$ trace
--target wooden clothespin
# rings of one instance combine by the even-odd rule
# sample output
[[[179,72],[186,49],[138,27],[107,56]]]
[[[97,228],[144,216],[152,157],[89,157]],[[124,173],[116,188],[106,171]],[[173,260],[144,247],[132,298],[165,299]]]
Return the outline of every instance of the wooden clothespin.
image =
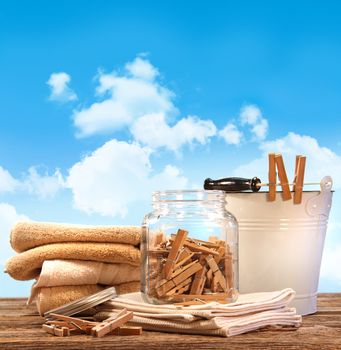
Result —
[[[202,268],[202,266],[198,261],[197,259],[189,264],[173,272],[173,273],[170,280],[164,279],[160,281],[156,284],[156,291],[160,297],[163,295],[172,289],[173,289],[181,283],[186,280]]]
[[[113,330],[110,334],[113,335],[124,336],[128,336],[141,335],[142,333],[142,327],[124,326],[123,327],[119,327]]]
[[[302,200],[302,193],[303,189],[304,177],[306,161],[306,157],[304,156],[298,155],[297,157],[296,155],[295,171],[295,175],[293,188],[294,194],[294,204],[300,204]]]
[[[164,268],[164,274],[166,279],[169,279],[173,271],[174,266],[176,262],[176,259],[180,250],[181,250],[188,234],[188,231],[180,229],[179,229],[177,233],[167,258],[166,257],[166,262]]]
[[[219,253],[213,249],[208,248],[202,245],[199,245],[199,244],[187,241],[185,241],[184,244],[184,246],[188,247],[191,251],[204,253],[206,254],[210,254],[215,256],[219,255]]]
[[[206,278],[207,269],[206,267],[202,267],[201,270],[200,270],[195,273],[193,282],[191,286],[190,293],[191,294],[202,294],[203,289],[205,284]]]
[[[50,313],[49,316],[50,317],[54,318],[52,319],[67,321],[65,322],[69,323],[73,322],[76,325],[80,327],[84,332],[89,333],[89,329],[99,324],[96,322],[88,321],[73,317],[69,316],[62,315],[53,313]]]
[[[114,316],[108,319],[92,328],[91,333],[94,336],[98,337],[102,337],[107,334],[111,332],[117,328],[121,326],[133,318],[133,312],[130,312],[125,309],[124,308],[121,312]]]
[[[276,168],[275,153],[271,153],[268,155],[269,165],[269,174],[268,172],[269,187],[268,200],[271,201],[275,201],[276,197],[276,187],[277,179]]]
[[[175,270],[182,266],[189,261],[191,261],[191,260],[194,255],[194,253],[189,251],[187,248],[184,248],[182,252],[180,253],[176,263],[174,266],[174,270]]]
[[[228,293],[213,293],[209,294],[199,294],[201,295],[191,294],[176,295],[171,299],[174,301],[178,301],[183,302],[195,300],[199,299],[206,302],[215,301],[217,301],[221,303],[225,301],[226,301],[226,299],[230,297]]]
[[[206,258],[207,263],[212,270],[214,276],[216,276],[216,279],[224,291],[225,293],[227,290],[227,288],[226,281],[222,273],[214,259],[212,255],[208,255]]]
[[[283,192],[282,195],[283,200],[290,200],[291,198],[291,194],[288,180],[284,164],[283,159],[281,154],[276,154],[275,157],[275,159],[278,171],[278,177],[279,175],[280,182],[282,189]]]
[[[68,336],[70,336],[70,329],[67,327],[60,327],[55,325],[51,325],[43,324],[42,327],[42,329],[46,332],[55,336],[63,337]]]
[[[186,291],[189,290],[192,280],[191,276],[190,278],[189,278],[175,286],[174,288],[168,291],[165,295],[165,296],[169,296],[181,294]]]

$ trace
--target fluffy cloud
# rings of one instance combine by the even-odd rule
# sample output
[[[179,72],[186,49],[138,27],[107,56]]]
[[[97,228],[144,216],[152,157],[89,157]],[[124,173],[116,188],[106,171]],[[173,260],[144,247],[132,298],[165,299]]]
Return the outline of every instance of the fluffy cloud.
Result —
[[[240,131],[238,129],[236,125],[230,122],[229,122],[223,129],[219,131],[219,136],[223,138],[227,144],[238,145],[239,145],[242,139],[243,135],[244,134]]]
[[[49,86],[51,90],[51,95],[50,93],[49,99],[53,101],[63,102],[67,102],[77,100],[77,96],[76,94],[69,86],[71,79],[70,75],[64,72],[59,72],[61,73],[52,73],[47,83]]]
[[[12,176],[7,170],[0,166],[0,194],[6,192],[11,192],[15,191],[18,187],[19,186],[19,182],[14,178]]]
[[[0,265],[3,265],[10,256],[14,254],[14,252],[10,246],[10,231],[12,226],[18,221],[25,220],[29,218],[24,215],[17,213],[16,209],[12,205],[5,203],[0,203]]]
[[[39,170],[43,167],[37,167],[33,166],[29,168],[27,172],[25,172],[19,180],[15,178],[5,169],[0,166],[0,194],[5,192],[9,192],[26,193],[36,196],[42,199],[49,197],[53,197],[57,192],[65,186],[65,182],[61,173],[59,169],[58,169],[51,175],[48,174],[47,170],[43,171]]]
[[[23,181],[22,186],[29,194],[33,194],[42,199],[50,197],[54,197],[57,192],[65,186],[64,180],[61,172],[57,169],[54,174],[50,175],[46,171],[42,174],[39,173],[37,167],[29,167],[28,173],[25,177]]]
[[[248,125],[251,127],[251,131],[256,141],[257,140],[264,140],[266,137],[268,130],[268,121],[264,118],[263,117],[261,111],[257,106],[253,105],[247,105],[242,108],[240,114],[240,120],[242,125]]]
[[[211,136],[216,135],[216,128],[213,122],[209,120],[202,120],[195,116],[189,116],[180,120],[173,126],[169,126],[166,121],[166,116],[162,113],[155,114],[150,114],[140,117],[132,126],[131,131],[135,139],[136,140],[152,148],[165,147],[176,152],[179,148],[185,144],[192,144],[195,142],[202,144],[206,144]]]
[[[133,76],[137,78],[140,78],[144,80],[154,80],[159,74],[158,70],[148,61],[139,57],[138,57],[132,62],[127,63],[125,67],[128,72]]]
[[[261,143],[259,147],[262,152],[261,157],[237,168],[235,171],[236,176],[250,177],[257,176],[265,181],[267,179],[268,163],[267,153],[274,152],[282,153],[284,158],[289,181],[292,181],[294,176],[295,156],[299,154],[307,156],[306,172],[305,177],[306,182],[319,182],[323,176],[330,175],[334,181],[334,188],[341,188],[341,157],[329,149],[318,144],[317,140],[311,137],[297,134],[291,132],[284,137],[279,139]]]
[[[91,105],[87,108],[74,111],[73,117],[74,123],[78,130],[78,137],[84,137],[99,133],[106,133],[118,130],[133,123],[137,119],[145,114],[156,113],[162,113],[170,115],[177,111],[172,102],[173,93],[165,87],[160,84],[156,79],[158,72],[156,68],[152,66],[148,60],[137,57],[134,61],[126,64],[126,73],[123,75],[119,75],[115,72],[107,74],[100,73],[98,80],[99,84],[96,90],[97,94],[104,99]]]
[[[121,142],[114,139],[106,143],[102,146],[76,164],[70,169],[67,184],[72,191],[74,200],[75,207],[88,213],[98,213],[102,215],[114,216],[119,215],[123,217],[127,214],[128,206],[133,203],[142,200],[148,200],[150,197],[150,192],[157,189],[174,188],[181,188],[185,187],[187,183],[187,179],[181,175],[178,169],[173,166],[167,165],[161,173],[153,174],[150,162],[151,150],[134,143]]]

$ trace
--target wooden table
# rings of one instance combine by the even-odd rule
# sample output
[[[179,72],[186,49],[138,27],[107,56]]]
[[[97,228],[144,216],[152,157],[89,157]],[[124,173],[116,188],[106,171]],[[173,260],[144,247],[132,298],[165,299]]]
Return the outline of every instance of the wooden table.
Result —
[[[25,299],[0,299],[0,349],[28,349],[32,350],[41,349],[61,349],[65,350],[96,349],[142,349],[146,350],[161,349],[227,349],[231,350],[236,349],[316,349],[320,350],[327,349],[341,349],[341,293],[336,294],[320,294],[318,298],[318,310],[316,314],[304,317],[302,326],[295,330],[278,330],[271,328],[260,330],[237,336],[228,338],[171,334],[144,331],[142,336],[110,336],[99,338],[83,335],[77,335],[63,338],[55,337],[44,332],[41,327],[44,319],[38,315],[34,306],[25,307]]]

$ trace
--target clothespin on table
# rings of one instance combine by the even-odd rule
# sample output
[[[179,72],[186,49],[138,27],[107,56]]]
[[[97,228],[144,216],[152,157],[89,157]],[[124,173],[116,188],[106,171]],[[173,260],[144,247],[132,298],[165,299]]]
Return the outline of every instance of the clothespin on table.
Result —
[[[304,156],[298,155],[296,156],[295,171],[295,175],[293,188],[294,194],[294,204],[300,204],[302,200],[302,195],[304,179],[305,168],[306,162],[306,157]]]
[[[94,336],[98,337],[102,337],[107,334],[111,332],[117,328],[121,326],[133,318],[133,312],[130,312],[125,309],[121,311],[116,315],[108,319],[92,328],[91,333]]]
[[[283,200],[290,200],[291,198],[291,194],[288,180],[284,164],[283,159],[281,154],[276,154],[275,157],[275,159],[278,171],[278,177],[279,175],[280,182],[282,189],[283,192],[282,193]]]

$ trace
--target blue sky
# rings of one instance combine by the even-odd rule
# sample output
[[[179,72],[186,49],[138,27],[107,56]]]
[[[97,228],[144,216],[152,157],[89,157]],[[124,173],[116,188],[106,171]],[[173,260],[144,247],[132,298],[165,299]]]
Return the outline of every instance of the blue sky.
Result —
[[[99,224],[140,224],[144,214],[150,210],[150,191],[161,188],[201,187],[204,178],[233,175],[244,176],[267,176],[265,170],[252,167],[252,161],[264,162],[266,151],[270,146],[283,153],[287,164],[292,163],[294,154],[301,152],[308,156],[307,179],[318,182],[323,175],[333,175],[336,190],[326,242],[325,259],[319,290],[341,290],[340,260],[341,250],[340,220],[341,156],[340,120],[341,112],[341,25],[339,19],[341,7],[338,2],[284,2],[166,1],[98,1],[94,2],[74,1],[13,1],[0,3],[0,167],[1,266],[12,253],[8,245],[9,228],[15,220],[25,217],[36,220]],[[0,295],[27,295],[30,283],[15,282],[2,273],[0,279]]]

